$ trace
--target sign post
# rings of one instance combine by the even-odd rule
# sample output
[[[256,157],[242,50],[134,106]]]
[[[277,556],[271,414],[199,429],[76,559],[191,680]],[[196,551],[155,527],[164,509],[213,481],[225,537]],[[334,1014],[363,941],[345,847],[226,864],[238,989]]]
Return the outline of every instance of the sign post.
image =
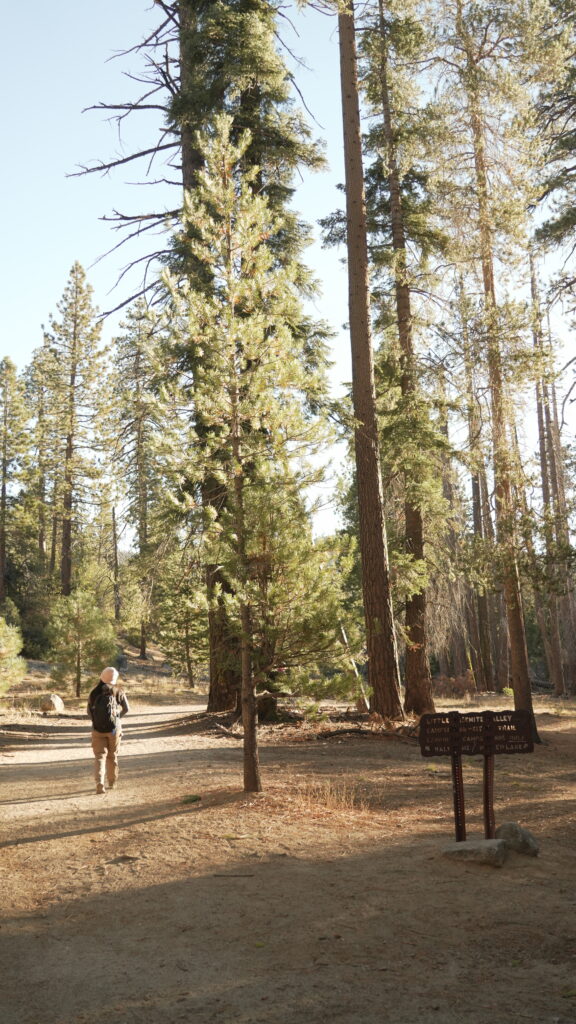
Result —
[[[485,839],[495,838],[494,795],[494,754],[512,754],[533,752],[530,712],[505,710],[476,712],[463,714],[455,711],[444,713],[423,715],[420,721],[420,748],[423,757],[451,756],[456,842],[466,841],[465,811],[462,769],[462,755],[484,755],[483,787],[484,825]]]

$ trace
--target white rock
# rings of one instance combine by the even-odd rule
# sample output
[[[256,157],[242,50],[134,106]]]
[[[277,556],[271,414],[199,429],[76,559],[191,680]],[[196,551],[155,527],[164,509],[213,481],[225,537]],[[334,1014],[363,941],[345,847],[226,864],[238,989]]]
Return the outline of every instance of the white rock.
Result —
[[[52,693],[41,699],[40,710],[44,712],[48,712],[52,711],[59,712],[63,712],[65,708],[64,702],[58,694]]]
[[[461,860],[498,867],[502,867],[508,855],[509,847],[502,839],[480,839],[476,840],[468,840],[451,844],[443,849],[443,855],[452,859]]]

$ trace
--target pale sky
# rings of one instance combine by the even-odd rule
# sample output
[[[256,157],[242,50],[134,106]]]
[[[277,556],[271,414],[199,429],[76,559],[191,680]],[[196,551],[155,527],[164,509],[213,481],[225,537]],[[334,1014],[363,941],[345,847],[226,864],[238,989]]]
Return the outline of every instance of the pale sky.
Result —
[[[85,267],[100,310],[111,308],[138,286],[135,277],[111,291],[125,262],[148,251],[149,237],[117,252],[94,264],[120,237],[98,218],[117,209],[126,212],[177,205],[175,189],[126,185],[137,178],[136,166],[118,169],[109,176],[66,177],[80,166],[100,158],[111,159],[123,153],[115,125],[107,123],[103,112],[82,113],[82,109],[100,101],[117,102],[132,94],[133,85],[124,77],[126,70],[138,71],[138,57],[111,59],[114,53],[135,45],[159,19],[149,0],[101,0],[96,4],[81,4],[76,0],[31,0],[25,5],[9,4],[3,16],[4,52],[2,62],[3,129],[6,157],[0,164],[0,193],[4,198],[0,276],[2,300],[0,355],[9,355],[22,370],[42,338],[41,327],[62,295],[71,265],[76,259]],[[282,31],[291,50],[304,58],[312,70],[298,69],[298,84],[318,125],[313,124],[314,133],[327,142],[330,171],[306,177],[299,185],[294,205],[311,224],[343,203],[335,185],[343,179],[336,20],[312,11],[304,15],[294,11],[290,16],[296,31],[282,18]],[[340,253],[323,252],[318,243],[308,250],[307,260],[323,284],[323,296],[316,311],[338,330],[347,318],[347,286]],[[341,331],[334,347],[334,386],[350,377],[347,335]],[[138,113],[126,128],[125,153],[134,137],[149,146],[155,130]],[[106,323],[104,335],[107,340],[116,329],[117,317]]]
[[[70,0],[30,0],[26,5],[9,4],[3,13],[4,54],[0,67],[3,107],[4,160],[0,161],[0,193],[4,200],[0,262],[0,293],[2,300],[0,356],[9,355],[22,370],[42,338],[41,326],[55,310],[75,259],[85,267],[100,310],[110,309],[138,288],[135,276],[112,290],[123,265],[148,251],[150,235],[96,263],[119,239],[110,226],[98,219],[116,209],[127,212],[175,206],[175,189],[129,185],[137,179],[137,167],[120,168],[108,176],[67,177],[81,165],[127,153],[133,140],[145,147],[155,140],[155,128],[138,113],[127,126],[124,151],[115,126],[107,122],[104,112],[81,112],[94,103],[122,101],[135,93],[124,73],[139,70],[138,57],[111,59],[115,53],[136,45],[157,22],[158,14],[149,0],[100,0],[96,5]],[[281,19],[282,35],[292,51],[304,59],[310,69],[297,68],[298,85],[313,117],[313,133],[326,142],[329,171],[307,176],[298,185],[294,206],[319,234],[316,221],[343,204],[335,185],[343,181],[342,136],[336,19],[309,9],[305,14],[292,9],[289,20]],[[349,338],[342,326],[347,320],[347,284],[342,251],[323,251],[317,241],[308,251],[307,260],[321,282],[323,294],[315,310],[338,333],[333,344],[333,387],[338,393],[350,378]],[[118,315],[105,322],[104,340],[109,341],[117,329]],[[321,519],[322,532],[334,526],[328,511]],[[322,491],[330,500],[330,483]]]

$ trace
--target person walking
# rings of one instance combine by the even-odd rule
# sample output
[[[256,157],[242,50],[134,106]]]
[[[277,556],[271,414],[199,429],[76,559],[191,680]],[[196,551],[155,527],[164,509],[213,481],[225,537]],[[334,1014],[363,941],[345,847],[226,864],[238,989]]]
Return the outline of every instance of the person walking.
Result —
[[[91,739],[95,760],[96,794],[102,794],[106,792],[105,779],[108,783],[108,788],[113,789],[118,780],[118,757],[122,734],[121,718],[130,712],[125,691],[117,685],[118,671],[112,667],[107,667],[102,671],[98,684],[89,694],[87,712],[92,721],[92,730]]]

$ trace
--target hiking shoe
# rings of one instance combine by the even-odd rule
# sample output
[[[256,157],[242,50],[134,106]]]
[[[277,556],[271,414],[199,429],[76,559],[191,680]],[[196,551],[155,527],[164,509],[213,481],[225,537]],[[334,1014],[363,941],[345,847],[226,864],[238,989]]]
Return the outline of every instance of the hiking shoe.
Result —
[[[99,783],[96,788],[96,793],[99,794],[103,794],[105,793],[105,789],[104,785]]]

